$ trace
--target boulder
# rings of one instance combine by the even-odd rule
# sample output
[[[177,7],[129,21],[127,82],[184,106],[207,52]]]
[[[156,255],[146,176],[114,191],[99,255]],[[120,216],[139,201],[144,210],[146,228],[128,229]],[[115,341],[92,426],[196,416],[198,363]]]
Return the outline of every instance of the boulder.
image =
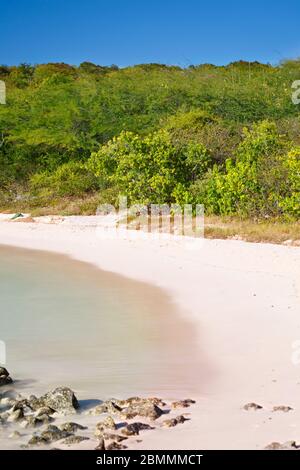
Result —
[[[38,404],[40,405],[39,408],[42,406],[46,406],[52,409],[57,412],[65,414],[70,414],[75,413],[78,408],[79,408],[79,404],[76,397],[74,393],[70,388],[66,387],[59,387],[51,392],[49,392],[35,401],[36,400],[30,400],[34,407]]]
[[[13,381],[9,374],[9,372],[4,367],[0,367],[0,386],[11,384]]]

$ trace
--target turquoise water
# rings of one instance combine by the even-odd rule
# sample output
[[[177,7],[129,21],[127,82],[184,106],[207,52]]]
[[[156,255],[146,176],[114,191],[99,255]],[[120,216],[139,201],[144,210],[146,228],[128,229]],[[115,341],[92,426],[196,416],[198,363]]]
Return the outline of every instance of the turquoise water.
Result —
[[[167,295],[159,289],[98,270],[89,265],[60,256],[38,252],[0,247],[0,339],[6,343],[7,353],[7,367],[16,381],[14,387],[25,393],[39,394],[59,385],[67,385],[74,389],[80,398],[101,399],[113,396],[122,397],[139,394],[179,397],[187,393],[197,393],[201,368],[193,325],[183,319]]]

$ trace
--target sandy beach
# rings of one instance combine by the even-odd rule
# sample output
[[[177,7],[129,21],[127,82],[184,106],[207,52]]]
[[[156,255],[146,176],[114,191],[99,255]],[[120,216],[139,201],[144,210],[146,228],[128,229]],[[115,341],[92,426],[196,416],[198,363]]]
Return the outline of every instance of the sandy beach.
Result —
[[[7,221],[8,215],[1,215],[0,220],[0,244],[59,253],[94,265],[104,270],[157,286],[165,290],[177,304],[182,315],[194,322],[203,362],[208,365],[202,370],[195,371],[199,385],[199,395],[194,397],[198,404],[192,408],[192,419],[182,427],[177,427],[162,436],[160,431],[144,434],[142,442],[134,445],[139,449],[262,449],[273,441],[284,442],[292,440],[300,441],[298,426],[300,415],[300,352],[298,355],[300,336],[300,248],[266,244],[254,244],[233,240],[204,240],[190,244],[185,240],[177,238],[166,239],[138,234],[134,237],[116,236],[115,231],[102,227],[102,218],[93,217],[37,218],[34,223],[23,223]],[[243,406],[250,402],[255,402],[264,408],[257,411],[244,411]],[[273,412],[273,406],[287,405],[294,409],[286,413],[281,411]]]

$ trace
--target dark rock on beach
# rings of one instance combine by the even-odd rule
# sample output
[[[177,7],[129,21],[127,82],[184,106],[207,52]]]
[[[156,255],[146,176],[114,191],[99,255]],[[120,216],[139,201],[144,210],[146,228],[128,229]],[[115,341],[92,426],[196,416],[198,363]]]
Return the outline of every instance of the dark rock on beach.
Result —
[[[182,400],[171,403],[171,408],[175,409],[180,408],[185,408],[189,407],[197,402],[193,401],[195,400],[189,399],[184,399],[186,400]]]
[[[130,436],[139,435],[139,432],[143,430],[152,430],[156,428],[144,423],[137,422],[135,423],[129,424],[125,427],[122,429],[121,433],[126,436]]]
[[[175,418],[169,419],[162,422],[162,426],[165,427],[174,427],[178,425],[178,424],[182,424],[187,421],[190,420],[183,415],[180,415]]]
[[[257,404],[253,402],[249,403],[245,405],[244,405],[243,409],[246,411],[255,411],[262,410],[263,408],[262,406]]]
[[[295,443],[297,442],[293,441],[288,441],[282,444],[278,442],[273,442],[267,446],[266,445],[265,450],[299,450],[300,448],[300,446]]]
[[[9,374],[9,372],[4,367],[0,367],[0,386],[11,384],[13,381]]]
[[[274,406],[272,411],[275,412],[282,412],[287,413],[293,410],[293,408],[289,406],[284,406],[280,405],[282,406]]]

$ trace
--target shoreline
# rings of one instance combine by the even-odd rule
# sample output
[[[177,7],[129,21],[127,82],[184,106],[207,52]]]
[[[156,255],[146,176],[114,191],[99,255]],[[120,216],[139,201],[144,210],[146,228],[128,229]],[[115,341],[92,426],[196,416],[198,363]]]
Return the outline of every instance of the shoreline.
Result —
[[[207,383],[202,384],[200,371],[194,371],[198,374],[202,392],[193,411],[193,419],[183,427],[173,429],[162,443],[160,433],[148,433],[136,448],[143,449],[171,448],[208,449],[260,449],[275,441],[297,440],[297,426],[300,416],[300,401],[299,366],[292,363],[293,343],[300,339],[300,292],[299,288],[300,270],[300,248],[223,240],[201,240],[198,246],[189,247],[184,240],[169,240],[138,236],[133,239],[116,237],[101,226],[101,218],[89,217],[38,218],[35,223],[6,222],[3,216],[0,220],[0,244],[59,253],[95,265],[103,270],[158,286],[166,291],[180,308],[180,313],[195,323],[201,348],[215,372]],[[263,410],[246,412],[242,408],[247,402],[256,402],[263,406]],[[284,405],[294,408],[289,413],[272,412],[272,407]]]

